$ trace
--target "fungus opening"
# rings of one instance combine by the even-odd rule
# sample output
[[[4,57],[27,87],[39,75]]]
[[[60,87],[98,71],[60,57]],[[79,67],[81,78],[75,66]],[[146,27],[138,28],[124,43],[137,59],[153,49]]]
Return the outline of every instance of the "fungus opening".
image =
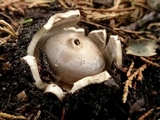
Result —
[[[79,40],[80,39],[75,39],[74,42],[74,44],[78,46],[79,45],[81,44]]]

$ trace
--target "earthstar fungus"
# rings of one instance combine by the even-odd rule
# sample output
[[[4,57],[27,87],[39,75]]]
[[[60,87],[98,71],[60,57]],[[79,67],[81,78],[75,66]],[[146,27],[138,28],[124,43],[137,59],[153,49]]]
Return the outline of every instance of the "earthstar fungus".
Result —
[[[79,10],[72,10],[62,13],[58,13],[50,17],[48,21],[33,37],[29,45],[27,51],[27,55],[23,59],[27,62],[30,67],[33,77],[35,81],[35,85],[40,89],[42,89],[46,92],[50,92],[54,94],[62,101],[66,93],[62,90],[65,90],[70,93],[73,93],[79,89],[90,84],[101,83],[107,80],[111,77],[106,70],[107,70],[115,59],[117,64],[120,68],[122,64],[122,55],[121,44],[119,40],[118,41],[118,36],[110,36],[109,42],[106,44],[106,30],[94,30],[89,33],[88,36],[85,36],[85,32],[83,28],[77,28],[77,24],[80,20],[80,14]],[[49,64],[51,69],[55,71],[55,75],[58,82],[54,82],[50,84],[43,82],[40,77],[38,70],[38,66],[40,49],[46,54],[46,58]],[[70,87],[66,87],[69,85]]]

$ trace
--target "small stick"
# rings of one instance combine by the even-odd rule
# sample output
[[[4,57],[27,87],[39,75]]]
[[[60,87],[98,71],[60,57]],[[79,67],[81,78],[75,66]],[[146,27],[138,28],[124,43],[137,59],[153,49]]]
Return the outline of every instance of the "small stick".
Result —
[[[119,12],[132,11],[136,9],[133,7],[128,7],[128,8],[114,9],[104,9],[100,8],[102,9],[90,8],[85,8],[81,10],[85,11],[91,11],[104,12]]]
[[[63,0],[59,0],[59,2],[64,8],[68,8],[68,7]]]
[[[121,0],[114,0],[114,6],[111,8],[109,9],[114,10],[118,9],[119,6],[121,2]]]
[[[65,108],[63,106],[62,113],[61,120],[64,120],[65,112]]]
[[[122,31],[127,33],[136,34],[140,34],[149,33],[147,34],[151,33],[147,31],[148,32],[144,31],[135,31],[122,28],[113,28],[113,30],[118,31]]]
[[[10,33],[11,35],[17,38],[17,34],[11,25],[5,21],[4,20],[0,20],[0,24],[5,26],[3,29],[2,27],[0,28],[6,32]]]
[[[134,77],[138,75],[139,71],[142,71],[147,68],[147,64],[142,65],[137,71],[136,71],[131,75],[127,78],[129,79],[125,81],[125,84],[123,92],[125,93],[123,93],[122,102],[125,103],[126,103],[127,98],[129,90],[127,89],[130,87],[132,87],[132,81]]]
[[[34,120],[38,120],[40,117],[41,113],[40,109],[37,113],[37,114],[34,119]]]
[[[139,71],[138,75],[137,80],[141,81],[143,78],[142,70],[139,70]]]
[[[160,107],[155,108],[157,109],[151,109],[142,115],[138,120],[143,120],[148,116],[155,110],[160,110]]]
[[[131,74],[131,72],[134,66],[134,62],[132,62],[127,73],[127,77],[129,77]]]
[[[117,31],[116,31],[111,28],[101,25],[97,23],[92,22],[90,21],[82,20],[80,21],[91,25],[105,29],[114,33],[115,34],[117,34],[127,39],[130,37],[126,37],[126,36],[122,34]]]
[[[143,57],[140,57],[142,61],[143,61],[154,66],[159,68],[160,66],[160,65],[149,60]]]
[[[160,27],[160,22],[154,22],[156,23],[152,23],[148,25],[147,29],[151,29],[151,27],[156,26]]]
[[[8,119],[12,119],[21,120],[27,120],[27,118],[23,116],[17,116],[6,113],[0,112],[0,117]]]

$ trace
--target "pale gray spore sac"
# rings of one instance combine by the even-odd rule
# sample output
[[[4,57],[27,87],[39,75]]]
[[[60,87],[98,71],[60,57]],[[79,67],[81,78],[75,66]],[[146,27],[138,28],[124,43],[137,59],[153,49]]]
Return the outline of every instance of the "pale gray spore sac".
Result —
[[[46,41],[43,46],[43,49],[47,57],[49,63],[51,67],[51,69],[56,70],[56,76],[59,81],[62,81],[66,83],[71,84],[80,79],[85,77],[97,74],[103,71],[105,67],[105,62],[103,56],[101,52],[95,44],[88,38],[87,37],[77,33],[74,31],[64,31],[60,33],[53,36],[50,36]]]

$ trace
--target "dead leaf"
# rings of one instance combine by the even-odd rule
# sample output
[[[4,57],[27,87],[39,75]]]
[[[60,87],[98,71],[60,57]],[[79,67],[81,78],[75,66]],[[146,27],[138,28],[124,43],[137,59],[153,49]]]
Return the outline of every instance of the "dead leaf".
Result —
[[[148,56],[152,56],[157,54],[156,52],[156,48],[158,48],[158,45],[156,43],[158,42],[155,40],[144,39],[142,40],[130,40],[127,49],[126,47],[127,52],[125,53],[137,56],[143,56],[147,57]]]

